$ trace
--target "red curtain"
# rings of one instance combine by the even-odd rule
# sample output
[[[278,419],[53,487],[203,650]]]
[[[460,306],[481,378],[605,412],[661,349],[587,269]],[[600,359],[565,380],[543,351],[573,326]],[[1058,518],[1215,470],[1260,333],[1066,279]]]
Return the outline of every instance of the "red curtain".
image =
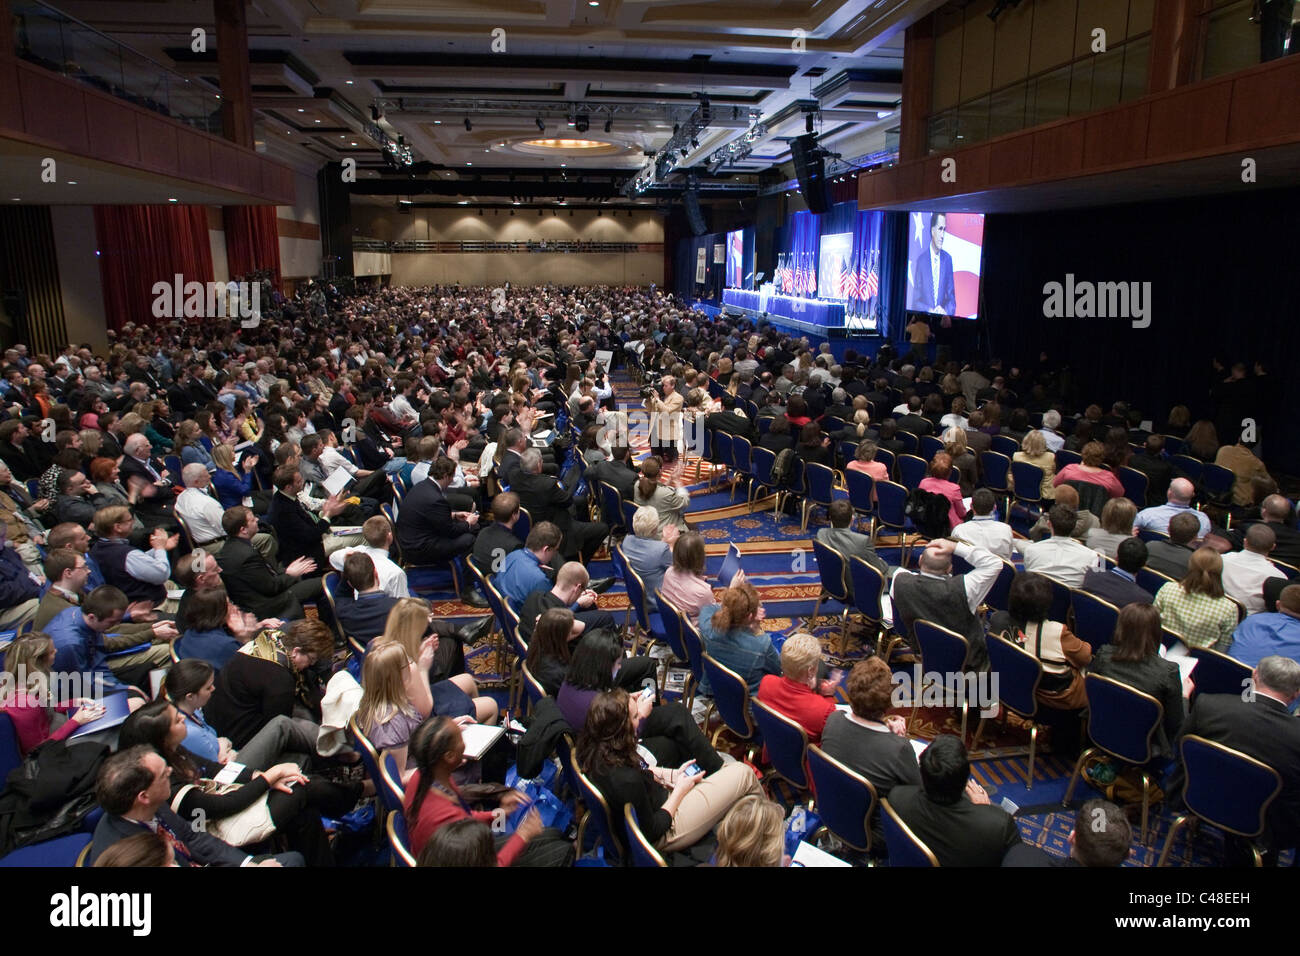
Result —
[[[204,206],[158,205],[95,206],[95,220],[106,315],[109,327],[117,331],[129,321],[138,324],[155,324],[161,320],[154,315],[155,283],[164,282],[173,287],[177,273],[183,281],[212,282],[214,277],[206,214]]]
[[[275,288],[280,288],[280,261],[276,206],[228,206],[223,208],[223,214],[229,274],[232,279],[257,271],[272,270]]]

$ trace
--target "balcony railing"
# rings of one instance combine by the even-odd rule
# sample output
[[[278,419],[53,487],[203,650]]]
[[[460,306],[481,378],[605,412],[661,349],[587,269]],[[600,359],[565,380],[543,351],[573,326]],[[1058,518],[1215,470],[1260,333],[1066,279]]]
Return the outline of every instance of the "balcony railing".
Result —
[[[460,241],[406,240],[388,241],[369,238],[353,238],[352,248],[354,252],[423,253],[609,253],[662,252],[662,243],[603,242],[591,241],[494,241],[472,240]]]

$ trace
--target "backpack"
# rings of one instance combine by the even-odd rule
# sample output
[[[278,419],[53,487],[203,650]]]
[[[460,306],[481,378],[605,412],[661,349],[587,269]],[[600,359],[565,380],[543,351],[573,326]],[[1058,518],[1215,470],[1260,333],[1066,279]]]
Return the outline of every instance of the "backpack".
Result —
[[[794,465],[795,453],[791,447],[778,452],[772,468],[772,479],[779,485],[783,485],[792,477]]]
[[[928,538],[938,538],[946,536],[951,530],[949,518],[950,502],[945,496],[917,488],[910,492],[905,508],[905,514],[921,534]]]

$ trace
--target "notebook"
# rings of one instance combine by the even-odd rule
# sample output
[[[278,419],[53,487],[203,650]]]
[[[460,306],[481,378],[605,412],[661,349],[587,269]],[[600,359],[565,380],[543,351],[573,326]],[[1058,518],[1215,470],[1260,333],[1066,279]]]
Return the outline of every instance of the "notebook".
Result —
[[[741,561],[741,552],[737,544],[731,543],[718,573],[716,580],[719,587],[730,587],[735,575],[742,570]]]
[[[114,728],[122,724],[129,714],[127,691],[105,694],[102,700],[105,710],[104,716],[81,726],[70,735],[69,739],[74,739],[87,735]]]
[[[462,731],[465,748],[465,758],[470,759],[478,759],[504,734],[504,729],[498,726],[479,724],[470,724],[462,727]]]
[[[323,486],[330,495],[336,495],[345,489],[354,479],[352,475],[345,469],[340,467],[332,474],[328,476]]]
[[[800,841],[791,862],[791,867],[850,867],[849,863],[834,856],[806,842]]]

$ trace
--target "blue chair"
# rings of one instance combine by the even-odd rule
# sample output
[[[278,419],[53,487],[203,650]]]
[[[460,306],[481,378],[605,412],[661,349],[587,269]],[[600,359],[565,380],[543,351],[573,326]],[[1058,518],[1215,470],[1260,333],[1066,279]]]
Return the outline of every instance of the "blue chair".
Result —
[[[801,506],[802,514],[801,530],[807,530],[809,516],[814,507],[824,507],[828,509],[834,499],[835,471],[826,465],[813,462],[807,462],[804,470],[807,489]]]
[[[689,688],[689,705],[693,704],[697,691],[700,687],[704,677],[702,660],[703,656],[703,640],[698,628],[684,615],[681,619],[681,636],[691,673]]]
[[[632,866],[644,868],[667,868],[667,864],[663,857],[641,830],[635,809],[631,804],[624,804],[624,822]]]
[[[849,462],[856,460],[857,451],[859,446],[858,442],[849,440],[839,441],[836,447],[837,454],[842,467],[846,467]]]
[[[383,811],[401,813],[403,809],[404,789],[401,782],[401,772],[393,755],[389,753],[384,753],[378,765],[382,785],[377,785],[377,797]]]
[[[1199,482],[1206,464],[1199,459],[1187,454],[1173,454],[1169,460],[1171,465],[1177,470],[1181,472],[1194,482]]]
[[[1163,585],[1174,582],[1174,579],[1160,572],[1147,568],[1143,568],[1136,573],[1136,582],[1141,588],[1154,596]]]
[[[1009,501],[1012,491],[1010,480],[1011,458],[1004,454],[994,451],[984,451],[978,457],[984,486],[994,493]]]
[[[616,528],[623,527],[622,514],[622,497],[617,488],[607,482],[601,481],[599,487],[601,498],[601,517],[610,527],[611,539]],[[626,532],[631,533],[630,526]]]
[[[526,542],[528,536],[531,530],[532,522],[531,515],[527,508],[520,506],[520,513],[512,530],[516,537],[522,542]]]
[[[1188,646],[1189,656],[1199,661],[1191,674],[1193,690],[1189,703],[1202,693],[1239,695],[1251,686],[1253,671],[1251,667],[1226,654],[1210,648]]]
[[[920,658],[923,674],[921,687],[912,687],[913,707],[908,723],[909,734],[914,723],[925,689],[932,684],[931,678],[943,679],[943,675],[960,675],[965,671],[969,655],[969,643],[965,637],[945,627],[923,619],[916,619],[912,625],[915,648]],[[965,742],[969,706],[970,702],[964,692],[964,685],[959,685],[958,692],[961,720],[960,737]]]
[[[898,457],[897,463],[899,483],[910,491],[916,489],[928,473],[928,464],[923,458],[910,454],[903,454]]]
[[[392,865],[402,867],[416,867],[417,861],[411,850],[406,820],[402,811],[399,809],[388,813],[386,823],[386,832],[392,856]]]
[[[665,597],[659,589],[655,589],[654,594],[664,628],[665,639],[676,660],[684,662],[688,660],[688,653],[682,638],[683,621],[686,620],[685,616],[670,600]]]
[[[625,529],[632,529],[634,516],[638,507],[634,502],[622,499],[620,503],[622,509],[623,525]]]
[[[380,753],[373,743],[361,730],[354,716],[349,719],[347,726],[347,734],[350,742],[359,755],[363,766],[374,785],[378,796],[383,794],[385,786],[380,767]],[[384,798],[380,796],[381,804]]]
[[[1082,454],[1062,448],[1055,453],[1056,467],[1057,474],[1069,464],[1078,464],[1082,463]]]
[[[1136,469],[1126,466],[1119,467],[1118,475],[1126,497],[1132,501],[1140,510],[1146,507],[1147,495],[1149,480],[1146,474]]]
[[[770,492],[778,491],[778,484],[772,474],[777,454],[769,449],[757,446],[751,446],[751,465],[753,476],[747,492],[747,503],[752,514],[754,501],[757,500],[757,489],[761,487]]]
[[[568,756],[571,778],[581,802],[586,811],[580,820],[576,843],[580,855],[583,849],[587,826],[593,827],[596,834],[596,846],[604,845],[606,858],[617,865],[622,865],[627,856],[626,850],[619,836],[622,827],[615,828],[609,805],[602,793],[577,765],[576,752],[570,750]]]
[[[919,533],[905,513],[909,490],[903,485],[887,481],[874,483],[877,500],[876,520],[872,530],[872,546],[876,547],[880,531],[885,528],[898,533],[900,539],[900,566],[906,567],[912,544]]]
[[[752,458],[753,445],[748,438],[740,435],[734,435],[732,441],[732,462],[731,466],[737,482],[742,480],[746,482],[747,494],[747,502],[749,499],[749,490],[754,480],[754,468]],[[734,501],[735,483],[732,485],[732,498]]]
[[[774,416],[762,416],[755,419],[757,425],[757,429],[760,436],[768,433]]]
[[[1265,831],[1269,808],[1282,789],[1282,779],[1277,770],[1246,754],[1197,735],[1187,735],[1179,742],[1186,779],[1183,797],[1188,812],[1177,817],[1172,825],[1157,863],[1157,867],[1164,866],[1178,832],[1193,819],[1205,822],[1216,828],[1251,841]],[[1251,848],[1256,868],[1263,865],[1262,856],[1252,841]]]
[[[73,833],[50,840],[18,848],[12,851],[0,859],[0,868],[69,868],[77,866],[83,866],[89,852],[93,838],[89,833]]]
[[[872,848],[872,833],[870,821],[877,810],[878,802],[877,791],[868,779],[827,754],[818,745],[809,745],[807,749],[807,763],[816,795],[817,811],[824,826],[842,842],[853,849],[867,854]]]
[[[875,482],[871,475],[855,469],[846,469],[844,474],[849,500],[856,516],[863,516],[869,520],[868,534],[873,521],[876,507],[874,499],[875,492],[874,488]]]
[[[1171,435],[1161,435],[1165,443],[1165,452],[1172,457],[1184,453],[1186,446],[1186,439]]]
[[[729,478],[731,470],[733,437],[730,433],[715,431],[713,435],[713,455],[710,462],[715,466],[710,477],[709,487],[712,487],[714,480],[722,474],[721,468],[725,468]]]
[[[991,672],[997,677],[996,686],[1000,705],[1030,724],[1030,741],[1027,790],[1033,788],[1037,740],[1041,725],[1036,719],[1039,707],[1037,692],[1043,672],[1041,663],[1035,655],[996,634],[989,634],[986,643]],[[977,749],[988,718],[981,718],[971,748],[972,753]],[[1005,725],[1005,714],[1001,714],[1003,724]]]
[[[1049,610],[1048,620],[1060,622],[1068,622],[1068,615],[1071,605],[1071,588],[1050,575],[1035,571],[1048,580],[1053,592],[1052,604]]]
[[[714,732],[711,743],[716,749],[718,740],[725,729],[741,740],[750,744],[748,759],[752,760],[754,748],[762,742],[761,733],[754,723],[751,714],[748,685],[742,677],[716,661],[705,651],[701,655],[702,667],[714,696],[711,711],[715,708],[723,722]],[[707,728],[710,716],[706,713],[705,728]]]
[[[0,712],[0,781],[7,780],[9,773],[21,765],[23,759],[14,725],[8,713]]]
[[[852,608],[865,616],[868,630],[874,632],[877,652],[887,660],[892,649],[893,641],[883,647],[879,641],[883,615],[881,604],[886,585],[885,578],[878,569],[859,556],[853,555],[848,558],[848,573],[852,588]]]
[[[341,577],[337,571],[331,570],[322,575],[321,581],[323,594],[330,610],[331,624],[337,641],[345,643],[354,648],[357,643],[345,634],[337,616],[337,597],[340,589],[343,585]],[[364,656],[364,646],[360,650]]]
[[[1012,458],[1016,453],[1021,450],[1020,443],[1007,435],[999,435],[991,436],[990,443],[990,449],[994,452],[998,453],[1008,458]]]
[[[1074,618],[1073,630],[1076,636],[1090,645],[1094,654],[1103,645],[1110,643],[1118,622],[1119,608],[1107,601],[1093,594],[1080,590],[1071,590],[1070,595]]]
[[[810,784],[806,759],[808,744],[807,732],[797,722],[755,698],[751,702],[753,718],[765,742],[768,757],[778,775],[800,791],[808,791]],[[764,782],[770,784],[772,778],[765,776]]]
[[[649,609],[644,583],[637,572],[628,564],[620,544],[614,546],[614,551],[619,556],[616,566],[622,575],[631,609],[635,616],[639,633],[645,636],[650,644],[663,635],[664,626],[660,616]],[[639,646],[639,637],[634,633],[633,640],[633,654],[637,653]]]
[[[1152,740],[1163,719],[1163,706],[1157,699],[1121,682],[1089,672],[1085,677],[1085,689],[1088,701],[1088,735],[1092,743],[1079,755],[1061,806],[1068,806],[1086,761],[1099,752],[1139,769],[1143,786],[1140,842],[1145,844],[1153,778],[1147,768],[1154,756]]]
[[[814,538],[812,542],[814,553],[817,563],[821,589],[807,623],[807,627],[813,627],[823,600],[830,599],[840,603],[842,607],[840,618],[840,653],[844,654],[847,641],[847,619],[850,608],[847,581],[847,561],[843,554]]]
[[[1013,495],[1017,503],[1023,504],[1032,517],[1036,512],[1041,510],[1041,489],[1044,472],[1042,468],[1028,463],[1013,460],[1011,464],[1011,475]]]
[[[1200,479],[1205,494],[1213,502],[1224,504],[1229,503],[1229,498],[1235,483],[1235,475],[1231,470],[1213,463],[1204,465]]]
[[[881,821],[888,853],[889,866],[894,867],[932,868],[940,866],[937,858],[931,849],[910,830],[890,804],[887,798],[880,801],[881,813]]]
[[[919,450],[919,437],[914,433],[901,429],[896,432],[895,438],[902,442],[905,454],[916,455]]]
[[[168,454],[163,457],[163,461],[165,469],[172,476],[174,484],[178,487],[183,488],[182,473],[183,467],[180,457],[174,454]]]
[[[985,599],[985,605],[995,610],[1009,610],[1009,594],[1010,588],[1018,572],[1015,566],[1003,558],[1003,567]]]
[[[923,458],[927,462],[931,462],[935,454],[944,450],[944,444],[938,437],[931,435],[921,436],[919,443],[919,456]]]
[[[406,570],[410,571],[424,568],[449,570],[454,591],[458,596],[462,591],[458,561],[454,558],[440,564],[430,565],[408,564],[405,559],[395,533],[392,544],[395,552],[395,560]],[[395,530],[397,524],[397,509],[393,503],[385,503],[380,506],[380,513],[386,517]]]
[[[1300,576],[1300,568],[1272,558],[1271,561],[1288,579],[1293,581]]]
[[[534,676],[529,669],[525,660],[519,664],[524,696],[526,701],[525,713],[530,713],[538,701],[547,696],[546,690]]]
[[[888,449],[878,447],[873,459],[886,465],[890,475],[897,475],[896,464],[896,455]]]
[[[783,513],[785,504],[792,498],[802,503],[802,499],[807,493],[805,461],[797,456],[793,460],[791,470],[783,488],[779,493],[777,512],[778,516]]]
[[[846,427],[846,423],[842,418],[835,416],[823,416],[819,423],[821,430],[826,434],[833,434],[842,430]]]

